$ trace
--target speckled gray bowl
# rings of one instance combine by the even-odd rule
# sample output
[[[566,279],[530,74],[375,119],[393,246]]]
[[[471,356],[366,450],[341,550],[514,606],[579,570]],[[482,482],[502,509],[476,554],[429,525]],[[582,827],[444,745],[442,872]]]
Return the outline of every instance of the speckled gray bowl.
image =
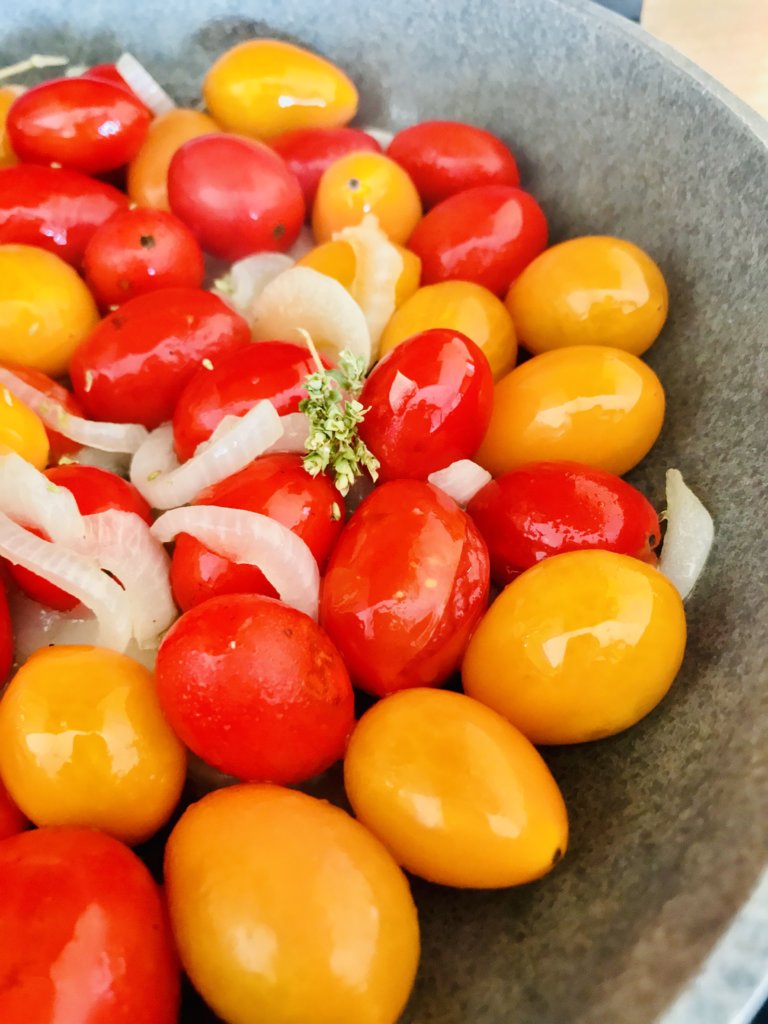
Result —
[[[401,126],[425,117],[459,117],[485,125],[505,137],[520,157],[525,183],[541,198],[557,238],[589,232],[616,232],[645,246],[662,265],[671,289],[671,320],[649,357],[669,392],[669,414],[661,440],[636,476],[660,504],[665,466],[679,466],[716,516],[717,545],[706,575],[689,604],[690,644],[683,671],[664,704],[630,733],[602,743],[547,754],[571,808],[573,831],[570,855],[550,878],[515,891],[466,894],[415,884],[423,927],[424,962],[405,1021],[412,1024],[729,1024],[748,1020],[768,966],[768,681],[766,669],[765,426],[765,358],[768,333],[768,132],[764,123],[695,69],[627,23],[589,4],[547,0],[238,0],[78,0],[26,0],[3,5],[0,46],[4,65],[33,51],[66,52],[76,61],[110,59],[125,47],[138,54],[181,99],[197,97],[199,80],[210,59],[241,38],[269,33],[304,42],[341,62],[362,85],[364,121]]]

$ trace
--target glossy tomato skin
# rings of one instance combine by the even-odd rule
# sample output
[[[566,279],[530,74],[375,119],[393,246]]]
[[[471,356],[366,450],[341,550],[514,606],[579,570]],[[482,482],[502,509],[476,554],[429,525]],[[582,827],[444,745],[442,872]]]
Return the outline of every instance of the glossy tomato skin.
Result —
[[[70,365],[70,374],[75,394],[89,415],[95,419],[122,422],[138,422],[151,429],[170,419],[182,391],[204,359],[215,360],[242,347],[251,340],[247,322],[211,292],[190,288],[172,288],[137,296],[103,319],[75,352]]]
[[[137,153],[145,137],[150,121],[150,115],[146,107],[128,90],[102,80],[79,78],[69,78],[45,82],[27,91],[15,101],[8,114],[8,132],[14,150],[23,162],[43,164],[57,163],[64,167],[92,174],[104,173],[122,167]]]
[[[322,572],[332,549],[343,527],[344,504],[330,479],[322,474],[312,478],[304,469],[302,455],[281,453],[263,456],[239,472],[202,492],[193,503],[247,510],[268,516],[294,532],[309,546]],[[171,566],[171,583],[177,604],[184,611],[210,598],[233,593],[256,593],[277,598],[277,593],[256,566],[238,564],[215,553],[188,534],[180,534],[176,541]]]
[[[476,126],[460,122],[435,120],[418,123],[397,133],[387,148],[387,155],[396,161],[407,171],[417,188],[425,206],[430,207],[455,194],[476,187],[487,185],[519,186],[520,177],[515,158],[507,147],[497,136]]]
[[[381,146],[373,137],[360,129],[348,127],[314,128],[300,129],[278,136],[270,141],[270,145],[285,161],[300,183],[307,209],[311,209],[320,179],[325,170],[336,160],[349,153],[358,151],[381,152]]]
[[[488,545],[493,579],[503,587],[523,571],[545,558],[566,552],[596,548],[625,554],[653,564],[657,560],[654,551],[661,537],[657,512],[642,493],[616,475],[584,464],[572,462],[542,462],[520,467],[490,482],[473,498],[467,509]]]
[[[192,139],[181,146],[171,160],[168,173],[168,196],[171,210],[190,227],[204,250],[219,258],[234,261],[259,251],[287,251],[297,238],[305,217],[304,199],[298,180],[280,156],[266,145],[257,141],[223,134],[212,134]]]
[[[62,406],[66,412],[79,417],[83,417],[83,410],[71,391],[41,371],[28,367],[7,364],[9,369],[22,380]],[[70,439],[46,426],[46,432],[50,446],[49,461],[55,464],[63,456],[78,450],[81,446]]]
[[[166,912],[157,886],[141,861],[123,844],[93,829],[66,826],[41,828],[0,842],[0,934],[14,939],[4,944],[3,969],[0,975],[0,1018],[6,1024],[49,1024],[59,1018],[91,1024],[175,1024],[179,1003],[179,972]]]
[[[448,198],[433,208],[415,228],[408,245],[422,259],[422,283],[427,285],[449,280],[466,280],[482,285],[498,295],[503,295],[511,283],[529,263],[546,248],[548,233],[547,221],[543,212],[533,196],[519,188],[502,185],[490,185],[470,189]]]
[[[280,415],[298,411],[298,403],[307,395],[303,385],[306,377],[316,369],[306,347],[288,342],[268,341],[256,344],[218,360],[212,369],[201,368],[193,376],[179,398],[173,419],[175,449],[179,459],[183,461],[191,457],[198,445],[207,440],[226,415],[244,415],[258,400],[266,399],[271,401]]]
[[[8,675],[12,666],[14,649],[13,631],[4,580],[0,576],[0,685],[4,682]]]
[[[104,308],[120,304],[137,295],[170,287],[199,287],[203,284],[204,268],[203,254],[192,232],[177,217],[163,211],[135,208],[118,213],[97,229],[87,247],[84,258],[85,279],[98,303]]]
[[[486,545],[469,517],[440,490],[419,480],[398,480],[376,489],[352,516],[332,554],[321,590],[320,622],[338,648],[357,686],[380,697],[410,687],[439,685],[457,668],[467,641],[486,608],[489,588],[489,563]]]
[[[493,398],[493,379],[488,361],[477,345],[459,332],[446,329],[432,329],[418,334],[397,346],[379,363],[366,382],[359,401],[369,410],[358,432],[380,463],[381,482],[402,478],[426,479],[430,474],[459,459],[470,458],[479,446],[490,422]]]
[[[118,211],[128,208],[128,198],[116,188],[76,171],[29,165],[0,169],[0,244],[12,243],[38,246],[55,254],[76,267],[80,265],[87,244],[96,229]]]
[[[237,594],[214,598],[183,614],[166,634],[157,656],[156,675],[160,704],[175,731],[198,756],[221,771],[248,780],[290,784],[318,775],[342,756],[354,721],[353,695],[348,673],[337,650],[323,631],[306,614],[265,596]]]
[[[113,509],[137,514],[149,524],[153,523],[151,511],[147,503],[131,483],[106,470],[86,465],[70,464],[50,468],[44,473],[53,485],[67,488],[73,495],[81,514],[88,515],[104,512]],[[30,597],[42,604],[60,611],[68,611],[76,607],[78,601],[66,592],[22,566],[9,564],[8,568],[18,586]]]

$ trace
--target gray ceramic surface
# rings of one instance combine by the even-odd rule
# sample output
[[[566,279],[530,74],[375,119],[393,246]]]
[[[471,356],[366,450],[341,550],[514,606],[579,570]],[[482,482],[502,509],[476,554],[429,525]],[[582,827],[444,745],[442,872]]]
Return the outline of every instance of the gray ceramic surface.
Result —
[[[601,743],[546,754],[571,807],[572,845],[565,862],[543,882],[509,892],[459,893],[415,883],[423,928],[423,961],[415,993],[403,1020],[410,1024],[639,1024],[663,1018],[668,1024],[722,1024],[747,1020],[747,1007],[768,967],[767,883],[752,896],[766,865],[768,840],[768,681],[766,673],[765,425],[768,246],[766,126],[682,60],[600,8],[554,0],[359,0],[346,6],[337,0],[139,0],[131,5],[117,0],[27,0],[4,5],[0,44],[5,64],[33,51],[66,52],[76,61],[108,60],[127,47],[147,63],[181,100],[197,97],[200,78],[211,58],[239,39],[268,32],[305,43],[342,63],[363,87],[362,121],[401,126],[425,117],[456,117],[478,122],[503,135],[520,157],[524,181],[542,201],[557,239],[594,231],[620,234],[649,249],[664,269],[671,291],[671,320],[648,357],[668,390],[669,412],[660,443],[634,476],[661,506],[664,468],[677,465],[714,514],[718,535],[711,563],[689,606],[690,640],[684,669],[664,704],[630,733]]]

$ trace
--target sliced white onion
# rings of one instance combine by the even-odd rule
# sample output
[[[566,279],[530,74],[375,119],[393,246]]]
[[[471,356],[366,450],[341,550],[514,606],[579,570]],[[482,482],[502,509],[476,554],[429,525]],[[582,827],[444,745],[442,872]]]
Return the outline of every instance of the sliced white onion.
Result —
[[[680,472],[674,468],[666,472],[667,526],[658,568],[670,579],[684,600],[691,593],[706,563],[714,539],[714,525],[712,517],[699,499],[685,483]]]
[[[132,91],[156,116],[167,113],[176,107],[175,102],[146,69],[132,54],[126,52],[119,57],[115,65],[118,72]]]
[[[264,287],[277,276],[294,265],[294,259],[284,253],[262,252],[247,257],[234,263],[226,274],[214,282],[213,292],[217,295],[250,323],[253,321],[253,308]]]
[[[152,532],[159,541],[169,542],[180,533],[190,534],[214,552],[237,563],[256,566],[275,589],[283,602],[317,619],[320,577],[316,560],[306,543],[285,526],[266,516],[249,511],[211,506],[196,506],[187,508],[176,508],[160,516],[153,525]]]
[[[9,369],[0,366],[0,384],[36,412],[46,426],[83,446],[109,452],[134,453],[146,439],[148,431],[142,425],[93,421],[71,414],[59,403],[17,376]]]
[[[428,482],[442,490],[462,507],[466,506],[472,499],[493,477],[490,473],[471,459],[458,460],[441,470],[434,472],[428,476]]]
[[[380,228],[377,216],[370,214],[365,216],[360,224],[345,228],[335,234],[332,239],[345,242],[352,247],[355,257],[355,274],[350,293],[363,310],[369,330],[371,343],[371,359],[376,360],[380,338],[396,307],[396,288],[403,269],[403,256]]]
[[[316,242],[313,234],[311,228],[305,225],[301,229],[297,238],[293,245],[288,251],[288,255],[296,262],[316,247]]]
[[[270,453],[305,453],[309,431],[309,421],[305,413],[297,412],[281,416],[280,421],[283,431],[282,436],[266,450]]]
[[[371,358],[371,341],[369,329],[363,311],[347,290],[336,280],[309,267],[295,266],[276,277],[264,289],[254,307],[254,337],[258,340],[278,339],[305,344],[304,330],[311,335],[319,351],[335,360],[341,351],[345,349],[364,358],[367,366]]]
[[[102,469],[122,477],[127,477],[131,460],[131,455],[127,453],[107,452],[84,446],[73,453],[62,456],[59,460],[59,465],[63,465],[75,463],[81,465],[91,466]]]
[[[199,446],[188,461],[180,465],[174,453],[172,424],[166,424],[154,430],[133,458],[130,473],[131,481],[153,508],[164,510],[184,505],[191,501],[203,490],[239,471],[264,452],[281,437],[283,429],[277,412],[269,401],[261,401],[241,417],[225,417],[209,440]]]
[[[82,551],[96,559],[102,569],[111,573],[120,581],[127,595],[132,635],[140,649],[158,647],[160,637],[170,626],[178,615],[172,596],[169,577],[170,560],[162,544],[153,536],[147,523],[135,513],[112,509],[101,513],[85,516],[86,535]]]
[[[0,554],[11,562],[36,573],[73,596],[91,610],[98,621],[97,644],[123,652],[131,639],[131,625],[126,593],[120,585],[103,572],[95,559],[78,553],[62,545],[49,542],[39,538],[0,512]]]
[[[374,138],[385,151],[396,134],[388,129],[375,126],[364,126],[359,129]]]
[[[74,543],[84,538],[84,523],[74,497],[68,489],[55,485],[43,474],[16,453],[0,454],[0,511],[15,523],[40,529],[52,540],[65,545]]]

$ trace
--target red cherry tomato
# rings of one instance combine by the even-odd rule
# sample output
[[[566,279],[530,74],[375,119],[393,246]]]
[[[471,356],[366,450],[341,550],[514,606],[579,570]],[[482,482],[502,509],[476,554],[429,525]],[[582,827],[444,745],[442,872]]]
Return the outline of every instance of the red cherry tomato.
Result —
[[[128,207],[128,198],[112,186],[74,171],[29,165],[0,169],[0,244],[21,244],[41,247],[59,256],[74,266],[80,265],[87,244],[96,229],[118,211]]]
[[[183,461],[191,457],[198,445],[207,440],[226,415],[243,415],[259,400],[266,399],[271,401],[280,415],[298,411],[299,401],[307,395],[303,386],[306,376],[316,369],[307,348],[288,342],[274,341],[255,344],[222,359],[211,369],[201,368],[192,378],[179,398],[173,419],[175,449],[179,459]]]
[[[320,179],[325,170],[335,161],[348,153],[362,151],[381,152],[381,146],[372,136],[359,129],[349,127],[300,129],[272,138],[269,144],[285,161],[300,183],[307,209],[311,209]]]
[[[512,281],[546,247],[548,231],[546,218],[535,199],[527,192],[511,186],[491,185],[470,189],[448,198],[433,208],[417,226],[410,238],[408,245],[422,260],[422,285],[455,279],[466,280],[479,284],[500,295],[504,294]]]
[[[39,370],[32,368],[7,364],[7,368],[24,381],[62,406],[66,412],[79,417],[83,417],[83,410],[71,392],[66,388]],[[49,456],[49,462],[56,463],[63,456],[71,453],[79,449],[80,445],[50,428],[46,427],[50,447]]]
[[[488,545],[494,580],[503,587],[520,573],[545,558],[565,552],[596,548],[633,556],[643,561],[656,563],[654,551],[660,540],[659,519],[653,507],[642,493],[614,474],[577,462],[543,462],[529,464],[488,483],[469,504],[468,511]]]
[[[330,479],[323,475],[312,477],[304,470],[301,455],[284,453],[263,456],[241,471],[202,492],[193,503],[241,509],[266,515],[290,529],[308,545],[322,570],[343,527],[344,504]],[[171,568],[171,583],[177,603],[184,611],[212,597],[236,593],[253,593],[276,597],[277,593],[258,568],[233,562],[218,555],[190,535],[182,534],[176,539]]]
[[[5,1024],[51,1024],[55,1021],[89,1024],[175,1024],[179,1002],[179,970],[165,910],[160,893],[148,871],[135,854],[118,841],[93,829],[66,826],[42,828],[16,835],[0,843],[0,935],[4,936],[0,989],[0,1019]]]
[[[489,561],[485,544],[470,518],[447,495],[425,482],[404,479],[384,484],[370,495],[351,518],[332,553],[321,591],[320,621],[339,650],[356,685],[380,697],[410,687],[439,685],[458,668],[464,649],[487,604],[489,588]]]
[[[168,173],[168,193],[171,210],[191,228],[204,250],[223,259],[234,261],[259,251],[285,251],[294,243],[305,219],[304,200],[299,182],[280,156],[262,142],[219,133],[198,137],[183,144],[173,156]]]
[[[94,66],[88,69],[78,77],[107,82],[118,87],[123,89],[145,106],[133,91],[117,69],[116,65],[107,63],[103,63]],[[153,116],[149,108],[146,108],[151,117]]]
[[[471,188],[487,185],[518,186],[520,178],[515,158],[507,147],[498,137],[487,131],[472,125],[453,121],[425,121],[409,127],[396,134],[387,149],[387,155],[406,170],[416,186],[425,205],[429,207],[453,195]]]
[[[0,576],[0,685],[4,682],[12,668],[14,649],[13,631],[4,580]]]
[[[309,616],[268,597],[242,594],[216,597],[183,614],[166,634],[157,656],[156,675],[160,703],[175,732],[193,752],[218,769],[242,779],[287,784],[299,782],[320,773],[342,757],[354,720],[353,693],[345,665],[330,640]]]
[[[493,379],[488,360],[475,343],[458,331],[438,328],[425,331],[406,340],[389,352],[367,379],[360,400],[369,410],[358,432],[380,462],[381,481],[403,478],[421,479],[459,459],[472,457],[480,445],[490,422],[493,399]]]
[[[0,841],[22,832],[28,827],[29,823],[23,814],[12,800],[1,780],[0,781]]]
[[[186,225],[172,214],[159,210],[135,208],[117,214],[96,230],[86,249],[83,266],[87,284],[102,307],[121,304],[136,295],[171,287],[199,287],[203,284],[204,268],[203,255],[195,237]]]
[[[122,422],[138,422],[151,429],[170,419],[182,391],[204,359],[215,360],[241,348],[251,340],[247,322],[211,292],[189,288],[172,288],[137,296],[103,319],[75,352],[69,368],[75,394],[89,415],[95,419]]]
[[[49,468],[44,473],[53,484],[67,488],[73,495],[80,511],[84,516],[114,509],[136,513],[150,525],[152,521],[152,514],[148,504],[132,484],[113,473],[96,467],[74,464]],[[60,611],[68,611],[77,606],[77,600],[65,591],[23,567],[9,563],[8,568],[18,586],[30,597],[42,604]],[[33,530],[38,536],[42,536],[41,531]]]
[[[102,80],[79,78],[64,78],[46,82],[29,89],[15,100],[8,113],[6,127],[13,150],[22,162],[47,164],[57,163],[65,167],[93,174],[104,173],[125,165],[139,151],[151,119],[146,107],[131,93],[125,89]]]

